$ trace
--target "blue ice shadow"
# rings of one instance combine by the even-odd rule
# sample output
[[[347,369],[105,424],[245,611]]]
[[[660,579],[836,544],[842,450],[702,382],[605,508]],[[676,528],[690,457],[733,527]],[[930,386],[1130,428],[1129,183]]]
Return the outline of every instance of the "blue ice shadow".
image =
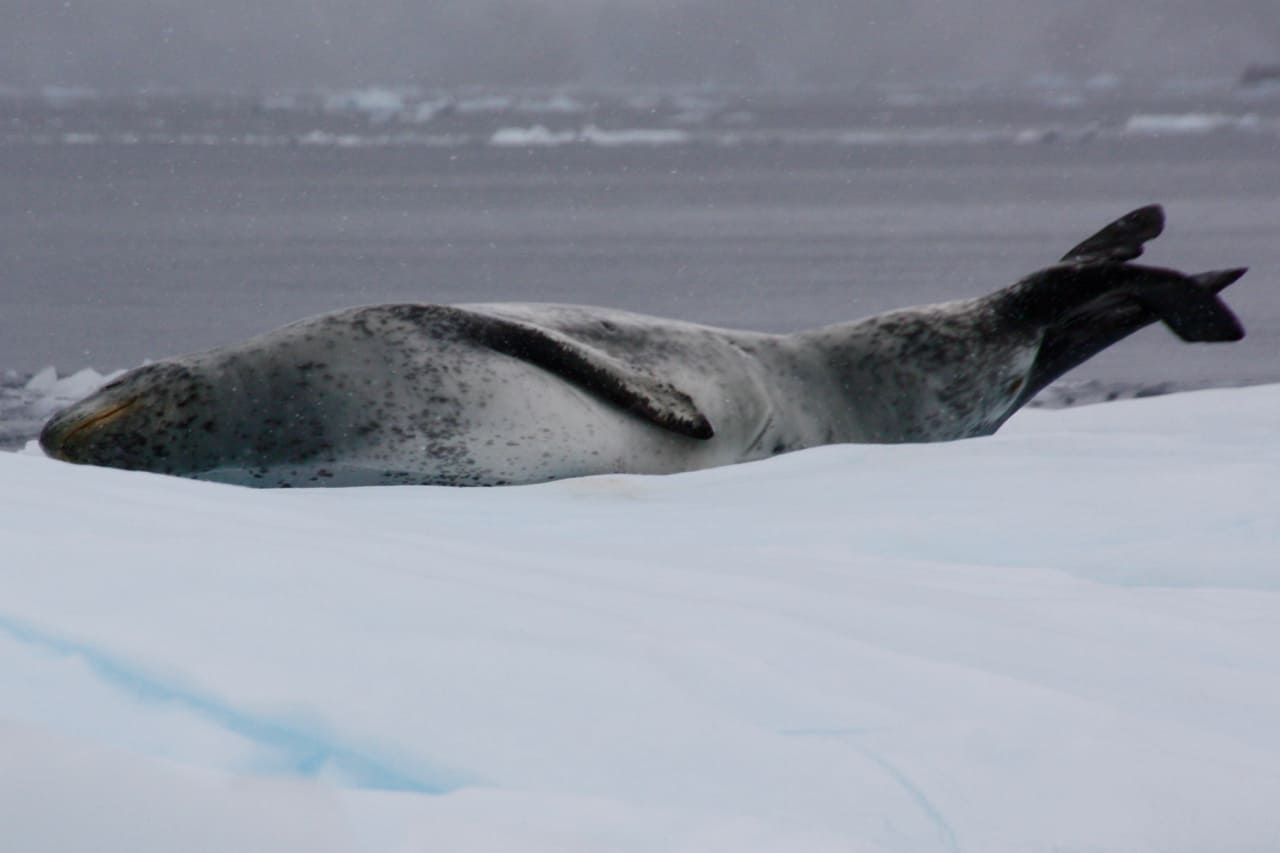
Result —
[[[86,643],[61,637],[0,614],[0,631],[23,644],[60,656],[80,658],[103,682],[143,702],[174,705],[276,753],[280,758],[271,764],[277,771],[312,777],[324,770],[334,772],[352,787],[431,794],[445,794],[467,784],[459,774],[439,771],[424,773],[342,741],[339,737],[316,727],[241,710],[220,699],[147,672],[140,667]]]

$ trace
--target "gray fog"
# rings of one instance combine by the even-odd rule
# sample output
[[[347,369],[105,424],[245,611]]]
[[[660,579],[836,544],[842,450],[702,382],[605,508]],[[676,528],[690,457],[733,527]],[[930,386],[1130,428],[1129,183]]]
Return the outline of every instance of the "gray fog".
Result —
[[[50,85],[87,86],[103,90],[148,88],[251,92],[374,83],[455,86],[461,84],[612,85],[724,84],[746,86],[836,86],[873,81],[1007,81],[1042,73],[1078,76],[1108,73],[1135,78],[1235,75],[1249,63],[1280,63],[1280,4],[1273,0],[1082,0],[1068,3],[1034,0],[612,0],[239,0],[0,0],[0,86],[16,88]]]

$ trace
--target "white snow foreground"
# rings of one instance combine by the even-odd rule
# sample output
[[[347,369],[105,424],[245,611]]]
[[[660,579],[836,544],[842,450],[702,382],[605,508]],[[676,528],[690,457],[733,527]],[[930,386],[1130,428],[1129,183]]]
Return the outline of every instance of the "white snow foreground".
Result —
[[[258,492],[145,474],[70,466],[27,454],[0,453],[0,848],[18,851],[783,851],[1274,850],[1280,838],[1280,386],[1206,392],[1020,416],[998,437],[931,446],[833,446],[743,466],[670,477],[602,477],[510,489],[391,488]]]

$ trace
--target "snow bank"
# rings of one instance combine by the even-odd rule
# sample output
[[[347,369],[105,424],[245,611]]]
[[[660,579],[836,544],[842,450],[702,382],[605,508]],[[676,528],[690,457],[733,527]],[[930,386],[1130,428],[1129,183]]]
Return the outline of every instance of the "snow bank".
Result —
[[[509,489],[388,488],[267,492],[57,463],[32,454],[0,454],[0,826],[16,850],[805,850],[1236,850],[1273,848],[1279,834],[1280,666],[1279,386],[1203,392],[1066,410],[1023,412],[997,437],[932,446],[831,446],[749,465],[671,477],[602,477]]]

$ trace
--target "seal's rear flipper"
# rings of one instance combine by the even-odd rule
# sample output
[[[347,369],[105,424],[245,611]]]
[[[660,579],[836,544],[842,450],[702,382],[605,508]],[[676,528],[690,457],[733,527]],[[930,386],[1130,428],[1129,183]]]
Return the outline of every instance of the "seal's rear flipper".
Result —
[[[1032,321],[1043,327],[1041,343],[1025,384],[1011,408],[1009,415],[1058,377],[1135,332],[1161,319],[1186,341],[1231,341],[1240,339],[1244,333],[1237,318],[1216,295],[1246,273],[1243,268],[1207,272],[1188,277],[1174,271],[1123,264],[1105,263],[1083,266],[1063,265],[1036,273],[1006,293],[1003,305],[1015,322]]]
[[[1214,293],[1219,293],[1228,286],[1237,281],[1248,271],[1247,267],[1224,270],[1210,271],[1190,276],[1196,283]]]
[[[1201,274],[1205,277],[1222,277],[1222,284],[1213,287],[1218,278],[1191,279],[1173,271],[1134,267],[1124,267],[1114,272],[1117,289],[1131,297],[1161,320],[1183,340],[1193,342],[1235,341],[1243,337],[1244,331],[1237,318],[1214,294],[1243,275],[1244,270],[1232,270]],[[1081,279],[1093,272],[1106,274],[1105,265],[1123,263],[1142,256],[1144,243],[1160,235],[1165,224],[1162,207],[1153,204],[1137,209],[1114,221],[1067,252],[1060,262],[1078,268]],[[1092,265],[1103,265],[1103,270],[1089,270]],[[1206,287],[1189,286],[1192,281]],[[1133,275],[1139,269],[1143,274]]]
[[[1217,296],[1217,292],[1241,277],[1246,270],[1239,269],[1207,273],[1194,277],[1187,277],[1173,271],[1134,267],[1142,273],[1123,291],[1158,318],[1185,342],[1228,342],[1244,338],[1244,329],[1237,317]]]
[[[1244,331],[1238,319],[1216,294],[1245,273],[1244,269],[1207,272],[1195,277],[1168,269],[1105,261],[1100,263],[1080,262],[1060,264],[1035,273],[993,297],[1002,310],[1016,322],[1029,322],[1052,334],[1055,329],[1078,325],[1081,318],[1088,317],[1106,328],[1112,325],[1105,319],[1116,314],[1122,305],[1143,309],[1144,323],[1159,319],[1183,340],[1199,342],[1234,341],[1243,338]]]
[[[1135,259],[1142,255],[1144,243],[1160,235],[1164,227],[1164,213],[1160,205],[1153,204],[1135,210],[1116,220],[1074,247],[1063,256],[1061,263],[1121,262]]]

